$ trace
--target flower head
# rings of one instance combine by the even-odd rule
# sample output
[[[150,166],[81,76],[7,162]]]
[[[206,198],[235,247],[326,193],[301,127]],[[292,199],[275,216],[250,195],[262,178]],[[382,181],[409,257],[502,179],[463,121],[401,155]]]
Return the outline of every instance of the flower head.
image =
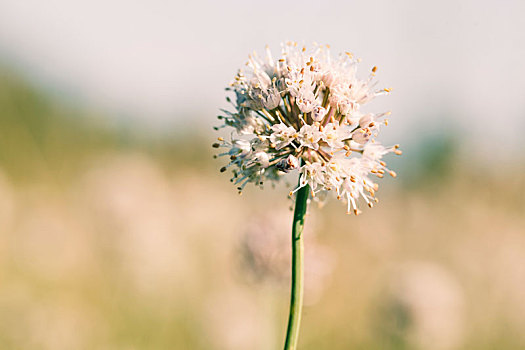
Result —
[[[374,90],[374,79],[377,68],[373,67],[368,77],[360,79],[357,75],[358,60],[348,52],[332,58],[328,46],[314,45],[310,50],[293,42],[283,43],[280,59],[274,60],[268,47],[264,58],[250,54],[246,71],[239,70],[233,81],[227,89],[235,92],[236,100],[227,99],[234,106],[234,111],[223,110],[224,114],[218,117],[224,122],[220,127],[228,127],[232,130],[230,140],[220,139],[213,147],[227,149],[218,156],[229,156],[229,164],[220,170],[231,168],[233,175],[232,180],[241,192],[249,182],[261,187],[266,182],[278,182],[287,172],[296,171],[300,174],[299,185],[291,193],[309,184],[312,198],[324,197],[329,191],[347,204],[348,212],[359,214],[358,203],[361,199],[371,207],[376,202],[375,193],[379,187],[371,177],[382,178],[386,172],[395,177],[395,173],[388,169],[382,158],[387,153],[401,154],[399,146],[385,147],[376,141],[381,126],[388,122],[385,118],[389,113],[365,113],[361,111],[362,106],[377,96],[390,93],[390,89]]]

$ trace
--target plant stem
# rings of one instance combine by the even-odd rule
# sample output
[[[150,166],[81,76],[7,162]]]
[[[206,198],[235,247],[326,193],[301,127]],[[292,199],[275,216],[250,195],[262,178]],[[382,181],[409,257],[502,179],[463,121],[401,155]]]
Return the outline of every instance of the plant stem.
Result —
[[[304,249],[302,233],[303,233],[304,221],[307,205],[307,201],[309,193],[309,186],[307,185],[298,190],[297,194],[293,219],[292,234],[292,264],[291,287],[291,297],[288,324],[284,350],[296,350],[300,325],[301,315],[303,300],[303,283],[304,279],[303,262],[303,255]]]

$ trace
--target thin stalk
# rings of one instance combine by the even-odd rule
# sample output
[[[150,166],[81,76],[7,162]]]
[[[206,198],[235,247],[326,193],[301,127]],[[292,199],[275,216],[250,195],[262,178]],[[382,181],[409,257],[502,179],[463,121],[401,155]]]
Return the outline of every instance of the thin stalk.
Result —
[[[304,280],[303,259],[304,247],[302,234],[304,225],[304,220],[307,207],[307,201],[309,193],[309,186],[307,185],[298,190],[297,194],[293,219],[292,234],[292,265],[291,288],[291,295],[289,317],[284,350],[296,350],[300,325],[302,307],[303,303],[303,288]]]

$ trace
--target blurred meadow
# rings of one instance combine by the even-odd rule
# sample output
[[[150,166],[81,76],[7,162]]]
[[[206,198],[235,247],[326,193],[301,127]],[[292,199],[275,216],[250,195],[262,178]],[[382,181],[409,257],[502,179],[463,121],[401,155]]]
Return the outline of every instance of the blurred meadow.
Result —
[[[262,350],[281,348],[288,312],[291,214],[287,188],[246,189],[240,197],[226,174],[218,173],[224,161],[213,159],[214,115],[222,105],[215,103],[244,57],[233,59],[237,52],[219,53],[209,26],[187,35],[196,37],[195,51],[212,48],[229,63],[211,62],[187,49],[181,70],[170,75],[176,81],[190,81],[182,70],[194,58],[210,84],[199,93],[190,86],[182,92],[165,82],[154,64],[141,64],[144,57],[118,71],[119,59],[99,71],[109,80],[90,79],[96,70],[82,69],[82,75],[75,75],[75,52],[102,67],[103,55],[89,58],[89,51],[50,49],[56,56],[26,52],[28,40],[13,46],[16,36],[7,16],[0,15],[0,285],[0,349],[34,350],[110,349],[133,350],[173,349]],[[525,144],[519,133],[525,112],[522,100],[524,69],[518,62],[524,49],[518,43],[525,30],[513,30],[519,21],[506,21],[513,7],[482,1],[471,29],[463,15],[478,5],[462,3],[440,32],[451,40],[455,26],[469,27],[457,41],[445,41],[420,22],[426,17],[400,11],[391,27],[400,49],[368,45],[364,54],[381,60],[393,56],[394,63],[387,63],[387,81],[402,84],[399,93],[384,99],[400,104],[391,119],[393,132],[386,130],[387,144],[394,140],[402,145],[404,156],[387,158],[399,177],[380,180],[379,205],[357,217],[345,215],[345,208],[334,200],[321,209],[311,205],[306,222],[306,293],[299,348],[303,350],[325,349],[400,350],[525,349]],[[123,112],[104,99],[76,100],[68,85],[52,74],[59,56],[69,63],[63,74],[85,83],[106,99],[126,105]],[[212,27],[228,32],[231,47],[261,49],[262,31],[234,39],[230,25]],[[453,56],[411,76],[413,51],[421,52],[422,69],[436,48]],[[135,97],[158,83],[176,95],[172,109],[164,109],[171,96],[152,93],[134,105]],[[152,68],[154,79],[143,85],[119,77],[131,75],[136,67],[139,82]],[[161,104],[163,123],[152,122],[147,108]],[[107,90],[128,91],[127,99],[108,95],[103,86],[113,79],[118,81]],[[472,34],[498,27],[501,31],[478,42]],[[23,57],[37,57],[45,68],[31,70]],[[196,17],[193,3],[186,23],[178,14],[177,30]],[[145,108],[142,119],[127,115],[127,108]],[[427,37],[420,49],[417,38],[406,39],[404,31]],[[487,45],[515,51],[493,51],[477,56]],[[37,14],[27,30],[37,33],[40,25]],[[22,2],[11,7],[12,16],[25,12]],[[390,42],[384,26],[368,35],[387,35],[383,43]],[[469,86],[459,84],[458,71],[465,72]],[[427,20],[435,22],[448,8],[442,8]],[[157,54],[168,62],[180,54],[177,49],[172,56]],[[375,12],[381,21],[394,10]],[[493,71],[484,66],[501,56]],[[349,46],[341,37],[334,37],[337,46]],[[148,40],[150,52],[163,45]],[[284,38],[271,31],[272,44]],[[466,63],[461,69],[447,71],[458,62]],[[211,36],[206,45],[201,45],[202,34]],[[494,6],[494,22],[485,6]],[[514,40],[500,40],[508,30]],[[177,121],[169,122],[170,112],[177,114]],[[410,8],[415,2],[408,1],[401,8]],[[62,33],[59,25],[48,30]],[[404,25],[404,15],[414,21]],[[516,69],[512,78],[506,69]],[[418,85],[425,80],[428,90]]]
[[[252,188],[239,197],[227,179],[216,170],[221,161],[212,159],[212,133],[171,131],[163,137],[111,125],[105,118],[56,102],[12,74],[3,71],[0,90],[0,349],[278,349],[282,340],[288,301],[290,206],[284,187],[263,192]],[[383,181],[380,205],[358,217],[346,216],[340,203],[330,203],[321,210],[312,206],[307,221],[307,284],[301,349],[522,349],[525,345],[525,229],[525,175],[520,161],[496,171],[474,163],[455,153],[454,140],[436,137],[408,150],[396,165],[399,179]]]

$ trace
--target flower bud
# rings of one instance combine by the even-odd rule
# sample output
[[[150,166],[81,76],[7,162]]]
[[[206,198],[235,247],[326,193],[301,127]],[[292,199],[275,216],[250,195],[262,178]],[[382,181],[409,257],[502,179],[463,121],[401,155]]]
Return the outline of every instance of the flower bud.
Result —
[[[263,100],[263,106],[267,109],[272,110],[274,109],[280,104],[281,98],[279,91],[275,88],[273,87],[268,90]]]
[[[284,172],[288,172],[295,169],[299,167],[299,161],[295,156],[291,155],[290,155],[285,159],[283,159],[276,164],[277,169]]]
[[[368,142],[372,134],[369,129],[367,129],[359,128],[352,133],[352,140],[360,144],[364,144]]]
[[[322,121],[324,118],[326,114],[326,109],[320,106],[316,106],[318,107],[315,107],[311,114],[313,121],[318,122]]]
[[[295,169],[299,167],[299,161],[295,156],[291,155],[289,155],[286,160],[288,167],[291,170]]]

